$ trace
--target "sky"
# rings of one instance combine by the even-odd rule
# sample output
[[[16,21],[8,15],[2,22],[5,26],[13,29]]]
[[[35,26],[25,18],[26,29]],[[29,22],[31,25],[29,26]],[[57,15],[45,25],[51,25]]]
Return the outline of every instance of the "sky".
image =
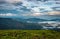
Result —
[[[21,18],[29,18],[33,17],[40,18],[45,18],[45,16],[47,16],[46,19],[48,19],[52,17],[56,18],[57,16],[57,18],[60,17],[60,0],[0,0],[0,17],[9,17],[7,18],[11,17],[10,18],[14,17]]]

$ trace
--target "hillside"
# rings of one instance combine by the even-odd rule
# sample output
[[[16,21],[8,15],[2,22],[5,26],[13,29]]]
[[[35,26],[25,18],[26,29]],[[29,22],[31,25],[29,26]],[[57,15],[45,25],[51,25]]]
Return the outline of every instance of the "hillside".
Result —
[[[48,30],[0,30],[0,39],[60,39],[60,34],[59,36],[60,32],[56,31]]]

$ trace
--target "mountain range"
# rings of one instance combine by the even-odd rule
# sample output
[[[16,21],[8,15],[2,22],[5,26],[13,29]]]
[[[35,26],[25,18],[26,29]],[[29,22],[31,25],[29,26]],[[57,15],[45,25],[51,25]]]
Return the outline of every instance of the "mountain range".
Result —
[[[41,26],[40,26],[39,25],[37,26],[38,25],[33,23],[32,25],[31,23],[26,23],[27,22],[18,21],[10,18],[0,18],[0,29],[41,29]],[[23,21],[24,21],[24,20]],[[39,27],[38,26],[39,26]]]
[[[58,29],[56,28],[57,27],[60,27],[60,24],[56,23],[49,23],[50,20],[46,20],[37,18],[32,18],[26,19],[16,18],[12,19],[14,18],[0,18],[0,29],[44,29],[42,28],[46,29],[50,29],[53,28],[51,29]],[[45,23],[37,23],[39,22],[44,22],[45,21],[49,21]],[[29,21],[33,23],[29,23],[26,21]],[[52,21],[56,21],[57,19],[56,20],[52,20]],[[56,26],[55,28],[53,27],[54,26],[52,25]],[[34,23],[35,21],[36,23]],[[57,25],[55,25],[55,24],[56,24]],[[49,27],[50,27],[51,28],[49,28]]]

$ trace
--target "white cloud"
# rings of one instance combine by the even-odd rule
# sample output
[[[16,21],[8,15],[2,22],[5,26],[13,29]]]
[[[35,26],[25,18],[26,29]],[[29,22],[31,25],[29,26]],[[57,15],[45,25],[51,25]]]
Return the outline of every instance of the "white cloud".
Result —
[[[4,14],[0,14],[0,16],[16,16],[16,14],[8,13]]]
[[[40,12],[40,8],[42,8],[48,11],[52,11],[52,8],[50,7],[56,6],[54,1],[53,2],[51,1],[51,2],[49,2],[47,1],[47,2],[40,2],[40,1],[29,1],[29,2],[28,1],[23,1],[23,4],[21,5],[26,6],[28,9],[31,9],[33,12]],[[33,7],[34,5],[35,7]],[[50,3],[51,3],[51,4]],[[33,8],[32,7],[33,7]]]
[[[40,8],[38,7],[34,7],[33,9],[32,7],[32,12],[40,12]]]

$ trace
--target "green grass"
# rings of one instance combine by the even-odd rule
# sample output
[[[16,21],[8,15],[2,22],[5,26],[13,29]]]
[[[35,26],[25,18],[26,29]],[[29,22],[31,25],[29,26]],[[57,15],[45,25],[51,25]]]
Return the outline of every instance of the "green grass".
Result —
[[[60,32],[49,30],[0,30],[0,39],[60,39]]]

